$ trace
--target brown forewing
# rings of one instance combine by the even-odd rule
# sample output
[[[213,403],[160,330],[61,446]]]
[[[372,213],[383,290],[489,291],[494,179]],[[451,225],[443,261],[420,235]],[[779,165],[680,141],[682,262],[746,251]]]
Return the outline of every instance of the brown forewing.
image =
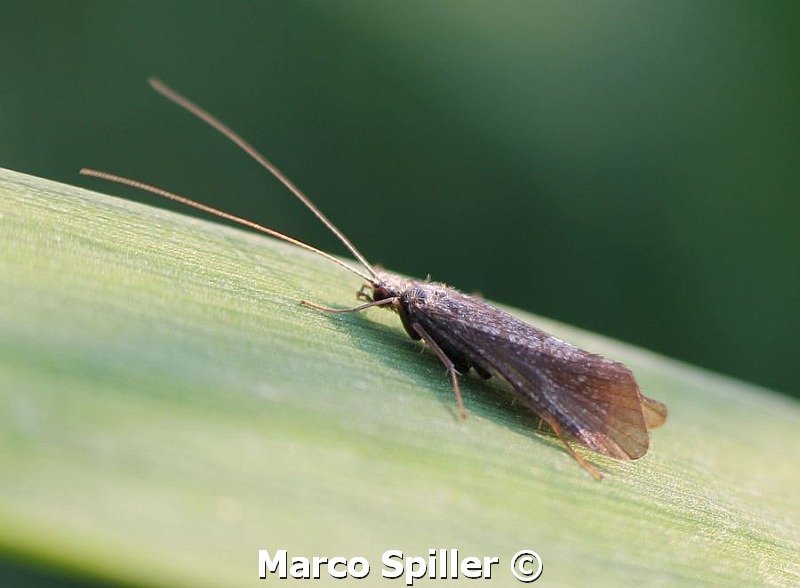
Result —
[[[586,446],[602,454],[619,459],[637,459],[647,452],[649,441],[648,429],[660,425],[666,417],[666,407],[659,402],[643,397],[630,370],[621,364],[582,350],[542,331],[479,299],[468,296],[439,284],[419,283],[405,291],[404,302],[409,321],[418,323],[445,349],[460,356],[461,365],[471,365],[507,381],[525,404],[557,431],[562,430]]]

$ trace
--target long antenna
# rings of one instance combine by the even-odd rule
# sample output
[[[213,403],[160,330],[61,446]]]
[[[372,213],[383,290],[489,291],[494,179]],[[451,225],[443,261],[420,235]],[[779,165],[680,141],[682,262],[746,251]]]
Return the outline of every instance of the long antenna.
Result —
[[[233,130],[206,111],[156,78],[152,77],[147,80],[152,88],[171,101],[186,110],[218,131],[229,139],[274,176],[300,200],[345,246],[367,270],[374,279],[378,278],[376,272],[366,259],[344,234],[314,205],[309,198],[270,161]]]
[[[79,174],[98,178],[129,186],[155,194],[228,220],[240,224],[285,241],[317,254],[363,278],[368,282],[375,283],[375,277],[371,277],[357,269],[329,254],[312,246],[277,231],[245,219],[179,195],[145,183],[114,174],[88,168],[82,168]]]

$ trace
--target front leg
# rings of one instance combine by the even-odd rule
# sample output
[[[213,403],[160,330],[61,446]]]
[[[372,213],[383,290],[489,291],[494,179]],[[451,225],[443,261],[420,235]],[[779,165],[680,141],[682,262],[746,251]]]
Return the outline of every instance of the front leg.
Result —
[[[358,312],[374,306],[381,306],[394,303],[397,298],[395,297],[375,301],[371,301],[362,305],[352,308],[338,309],[324,306],[305,300],[301,301],[301,304],[321,311],[335,313],[341,313]]]
[[[360,288],[357,293],[356,298],[359,300],[367,302],[373,302],[373,297],[366,291],[373,286],[369,283],[364,283]]]
[[[451,377],[453,388],[457,401],[461,418],[466,420],[466,413],[458,382],[458,373],[453,362],[436,342],[419,323],[412,323],[411,327],[428,346],[434,351],[445,366]]]

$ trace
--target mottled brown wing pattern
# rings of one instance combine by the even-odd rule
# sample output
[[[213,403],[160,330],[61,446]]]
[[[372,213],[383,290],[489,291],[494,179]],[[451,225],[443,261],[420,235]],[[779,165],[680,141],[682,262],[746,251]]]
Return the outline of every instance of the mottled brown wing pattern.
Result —
[[[407,311],[412,322],[417,322],[445,349],[457,349],[469,363],[508,382],[526,405],[557,431],[562,430],[592,450],[619,459],[637,459],[647,452],[649,441],[648,429],[663,423],[667,409],[660,402],[644,399],[630,370],[621,364],[582,350],[515,318],[509,314],[480,300],[436,284],[421,284],[407,290]]]

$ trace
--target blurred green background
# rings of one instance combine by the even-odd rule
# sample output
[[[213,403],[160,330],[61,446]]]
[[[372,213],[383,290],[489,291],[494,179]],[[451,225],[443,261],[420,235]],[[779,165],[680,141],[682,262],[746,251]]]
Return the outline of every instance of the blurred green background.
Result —
[[[26,1],[0,3],[0,166],[166,206],[153,198],[76,175],[86,165],[133,176],[240,214],[339,253],[342,249],[322,226],[270,177],[220,137],[149,90],[144,78],[156,74],[238,129],[301,186],[373,261],[397,271],[444,280],[464,290],[562,320],[796,396],[798,345],[800,137],[800,5],[796,2],[679,1],[671,2],[266,2]]]

